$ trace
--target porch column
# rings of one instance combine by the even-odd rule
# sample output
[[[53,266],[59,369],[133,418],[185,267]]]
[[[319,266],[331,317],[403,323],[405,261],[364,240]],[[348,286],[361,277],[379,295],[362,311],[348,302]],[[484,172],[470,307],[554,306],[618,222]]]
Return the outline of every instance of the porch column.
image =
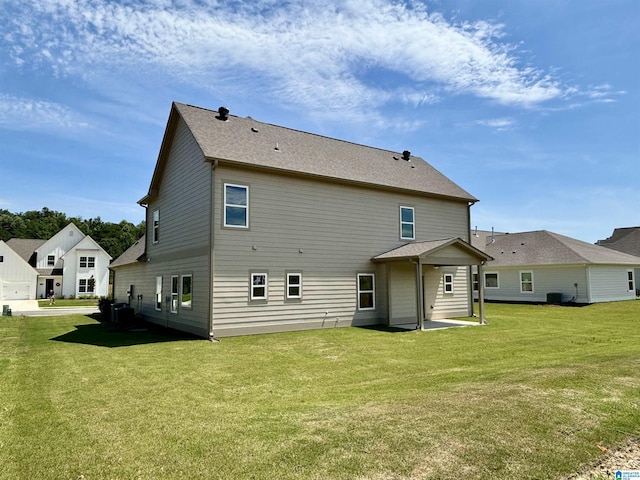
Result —
[[[483,275],[482,262],[477,265],[478,273],[478,300],[479,312],[480,324],[486,324],[484,313],[484,280]]]
[[[419,330],[424,330],[424,291],[422,279],[422,266],[421,259],[419,256],[416,262],[416,298],[417,304],[418,326]]]

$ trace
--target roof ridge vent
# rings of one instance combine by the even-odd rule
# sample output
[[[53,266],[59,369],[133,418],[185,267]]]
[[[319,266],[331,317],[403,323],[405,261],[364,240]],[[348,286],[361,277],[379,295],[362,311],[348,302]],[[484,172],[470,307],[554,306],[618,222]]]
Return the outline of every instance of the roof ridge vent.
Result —
[[[226,121],[228,120],[229,110],[227,107],[222,106],[218,108],[218,114],[217,118],[222,121]]]

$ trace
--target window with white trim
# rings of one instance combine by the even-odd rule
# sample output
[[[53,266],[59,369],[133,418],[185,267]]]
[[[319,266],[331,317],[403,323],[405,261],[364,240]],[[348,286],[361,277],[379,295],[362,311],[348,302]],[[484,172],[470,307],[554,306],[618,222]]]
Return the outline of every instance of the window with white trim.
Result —
[[[371,310],[375,309],[375,274],[364,273],[357,275],[358,310]]]
[[[521,293],[533,293],[534,291],[533,273],[530,271],[521,271],[520,274],[520,289]]]
[[[453,280],[454,278],[453,274],[449,273],[444,273],[443,276],[443,286],[444,292],[445,294],[449,294],[453,293],[454,284]]]
[[[95,266],[95,257],[80,256],[79,262],[79,266],[82,268],[94,268]]]
[[[490,289],[492,288],[495,289],[499,288],[499,277],[497,272],[485,272],[484,275],[484,284],[485,288]]]
[[[400,238],[404,240],[415,240],[415,212],[413,207],[404,206],[400,206]]]
[[[155,310],[157,311],[161,311],[162,309],[162,276],[156,276],[156,281],[155,302]]]
[[[88,279],[84,278],[85,279],[79,279],[78,288],[78,292],[81,293],[94,293],[95,289],[95,281],[92,277]]]
[[[473,273],[472,276],[472,285],[473,291],[478,291],[479,289],[478,275],[477,273]]]
[[[181,307],[186,308],[192,308],[192,275],[182,275],[181,280],[181,290],[180,303]]]
[[[179,276],[175,275],[171,277],[171,296],[170,313],[177,313],[178,309],[179,295]]]
[[[267,300],[268,292],[268,273],[251,273],[250,298],[252,300]]]
[[[248,228],[249,210],[249,189],[247,186],[224,183],[224,226],[235,228]]]
[[[286,299],[302,299],[302,273],[286,273]]]
[[[153,243],[158,243],[159,241],[159,210],[154,210],[152,216],[152,239]]]
[[[48,255],[47,258],[47,266],[55,266],[55,256],[53,255]]]
[[[628,290],[629,292],[634,291],[634,271],[632,270],[628,270],[627,273],[628,286]]]

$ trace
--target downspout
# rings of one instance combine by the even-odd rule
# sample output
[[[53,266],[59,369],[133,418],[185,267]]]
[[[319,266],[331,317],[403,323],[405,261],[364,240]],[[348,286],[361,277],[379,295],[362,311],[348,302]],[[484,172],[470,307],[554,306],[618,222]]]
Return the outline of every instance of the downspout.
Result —
[[[591,271],[590,266],[586,265],[585,264],[587,276],[587,301],[589,304],[593,303],[592,301],[592,297],[591,284],[592,286],[591,277]]]
[[[483,265],[483,261],[477,265],[478,275],[478,306],[479,312],[480,324],[483,325],[487,323],[484,316],[484,290]]]
[[[209,297],[209,312],[208,316],[209,322],[209,338],[211,341],[215,341],[214,330],[214,321],[213,317],[214,313],[214,301],[213,297],[214,277],[214,235],[215,223],[214,219],[215,207],[215,171],[219,163],[218,159],[215,159],[211,167],[210,184],[210,210],[209,217],[210,221],[209,256]]]

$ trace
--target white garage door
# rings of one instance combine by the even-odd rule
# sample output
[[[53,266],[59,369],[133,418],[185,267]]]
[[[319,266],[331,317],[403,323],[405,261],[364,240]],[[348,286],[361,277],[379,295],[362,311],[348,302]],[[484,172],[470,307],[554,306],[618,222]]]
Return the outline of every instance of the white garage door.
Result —
[[[30,284],[26,283],[4,283],[2,286],[2,296],[3,300],[26,300],[30,299]]]

